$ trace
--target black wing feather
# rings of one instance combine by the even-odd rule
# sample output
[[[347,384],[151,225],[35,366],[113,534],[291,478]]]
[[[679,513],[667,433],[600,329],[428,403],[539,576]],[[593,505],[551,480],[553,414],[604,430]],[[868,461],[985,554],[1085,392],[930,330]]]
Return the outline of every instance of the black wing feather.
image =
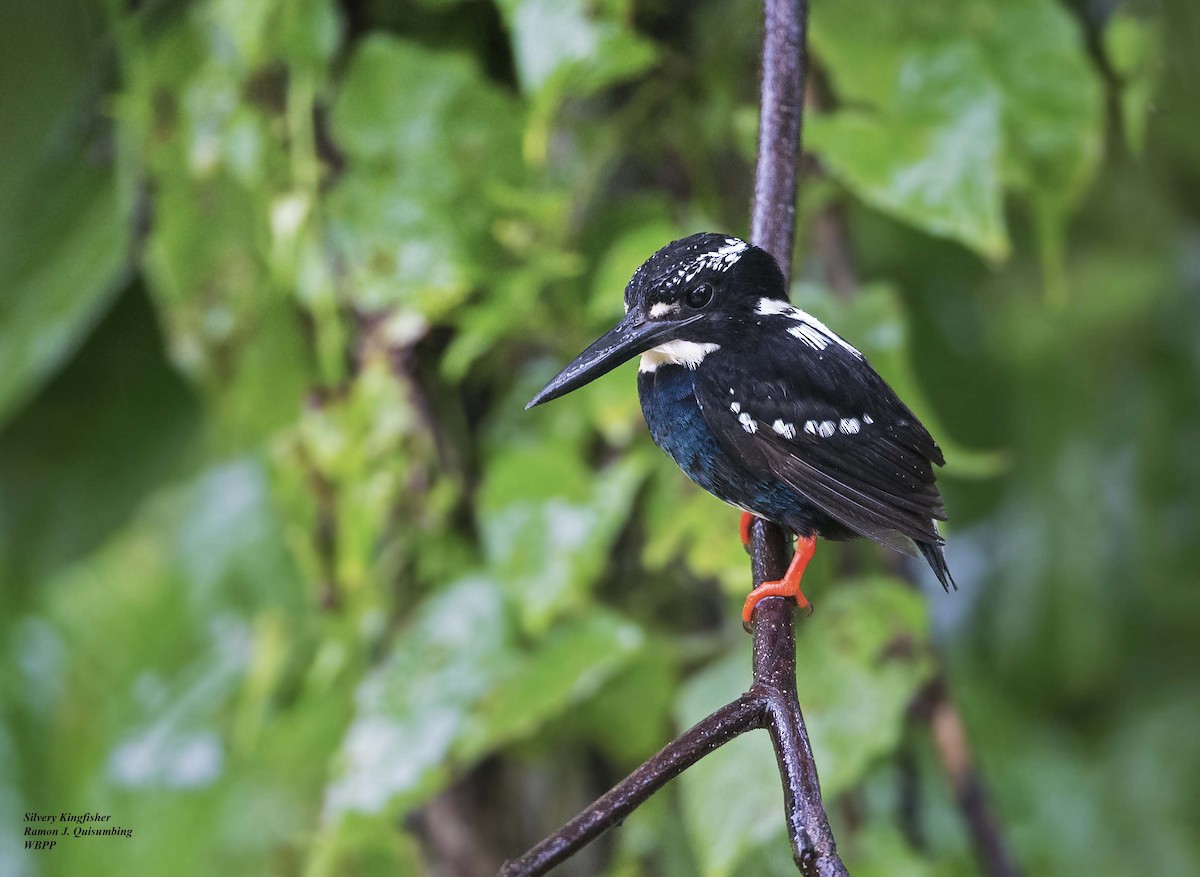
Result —
[[[922,425],[862,357],[836,343],[819,353],[784,333],[772,333],[780,349],[796,353],[794,358],[773,355],[755,361],[755,375],[748,374],[734,357],[718,352],[710,355],[696,375],[696,396],[705,418],[721,445],[757,474],[783,480],[833,519],[859,534],[906,553],[939,551],[942,541],[933,519],[946,519],[941,497],[934,483],[933,464],[943,464],[942,452]],[[823,436],[803,430],[807,421],[840,423],[849,417],[859,421],[859,432]],[[749,414],[755,424],[752,432],[739,418],[741,413]],[[783,435],[772,428],[777,421],[785,425]]]

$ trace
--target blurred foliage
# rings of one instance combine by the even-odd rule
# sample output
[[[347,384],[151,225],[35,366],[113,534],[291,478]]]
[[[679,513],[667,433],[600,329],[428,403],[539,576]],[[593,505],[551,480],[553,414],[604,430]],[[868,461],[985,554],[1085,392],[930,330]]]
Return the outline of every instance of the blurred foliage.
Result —
[[[616,0],[191,0],[83,2],[10,9],[0,42],[0,586],[7,609],[0,621],[0,872],[7,874],[481,874],[546,834],[682,728],[738,694],[749,681],[749,643],[736,621],[749,576],[731,509],[693,488],[646,439],[629,366],[533,414],[522,407],[544,379],[619,315],[621,290],[633,268],[668,239],[705,228],[745,234],[755,135],[759,18],[743,4]],[[825,546],[808,577],[817,614],[800,623],[799,686],[839,843],[855,875],[977,874],[969,839],[928,737],[907,710],[943,656],[1001,819],[1028,874],[1193,874],[1200,865],[1198,661],[1200,537],[1200,172],[1196,21],[1185,5],[999,0],[903,4],[813,0],[813,89],[794,296],[859,345],[943,441],[954,594],[910,589],[872,546]],[[792,875],[777,775],[765,736],[751,735],[710,756],[562,874]],[[106,812],[135,836],[67,842],[48,855],[23,848],[23,812]],[[915,766],[922,844],[904,836],[898,816],[900,756]]]

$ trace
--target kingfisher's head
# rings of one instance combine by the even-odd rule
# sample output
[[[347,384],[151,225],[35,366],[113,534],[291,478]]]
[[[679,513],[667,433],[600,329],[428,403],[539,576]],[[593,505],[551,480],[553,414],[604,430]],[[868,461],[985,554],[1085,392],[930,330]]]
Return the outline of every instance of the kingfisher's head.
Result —
[[[652,370],[664,362],[696,368],[707,354],[729,342],[754,315],[757,302],[764,297],[779,299],[785,296],[785,281],[776,261],[765,251],[732,236],[703,232],[672,242],[658,251],[637,269],[625,290],[625,317],[572,361],[531,400],[527,409],[580,388],[636,355],[642,354],[642,370]]]

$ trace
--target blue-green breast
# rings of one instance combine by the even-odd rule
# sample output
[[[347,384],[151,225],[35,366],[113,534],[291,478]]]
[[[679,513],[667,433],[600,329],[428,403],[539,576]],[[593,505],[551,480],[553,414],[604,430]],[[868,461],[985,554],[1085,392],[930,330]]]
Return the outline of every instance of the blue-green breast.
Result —
[[[759,478],[748,471],[733,455],[721,447],[705,420],[695,396],[694,371],[678,365],[663,364],[651,371],[639,371],[638,388],[644,416],[653,441],[672,458],[688,477],[702,488],[724,501],[772,520],[807,536],[820,527],[825,517],[795,490],[782,481]]]

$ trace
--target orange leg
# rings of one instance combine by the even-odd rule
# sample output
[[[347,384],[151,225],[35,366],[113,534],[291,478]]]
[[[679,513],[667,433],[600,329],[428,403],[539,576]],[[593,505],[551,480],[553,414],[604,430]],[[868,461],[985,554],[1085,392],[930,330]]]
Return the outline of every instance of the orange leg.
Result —
[[[751,526],[756,516],[749,512],[743,511],[740,517],[740,536],[744,548],[749,552],[751,541]]]
[[[745,602],[742,616],[744,625],[749,631],[755,607],[764,598],[775,596],[792,597],[800,608],[805,609],[810,608],[810,603],[800,589],[800,583],[805,569],[815,550],[815,536],[798,537],[794,556],[782,580],[764,582],[750,592]]]

